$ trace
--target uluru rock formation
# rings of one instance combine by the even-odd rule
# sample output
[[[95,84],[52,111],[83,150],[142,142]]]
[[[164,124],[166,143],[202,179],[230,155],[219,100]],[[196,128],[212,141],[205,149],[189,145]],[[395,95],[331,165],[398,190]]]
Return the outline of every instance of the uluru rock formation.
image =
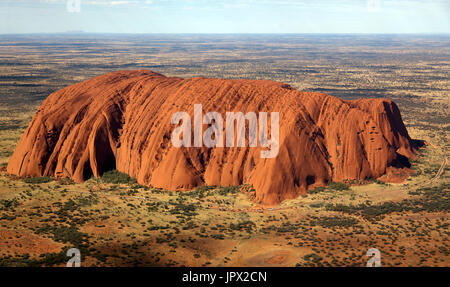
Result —
[[[286,84],[263,80],[236,80],[197,78],[187,79],[166,76],[146,70],[113,72],[67,87],[52,94],[45,100],[37,111],[8,163],[7,172],[20,176],[44,176],[67,177],[79,182],[114,168],[136,178],[140,184],[172,190],[188,190],[200,185],[239,185],[245,183],[252,184],[256,192],[256,199],[270,205],[304,194],[308,188],[346,179],[378,178],[384,174],[388,168],[402,166],[402,158],[414,156],[416,149],[405,128],[398,107],[389,99],[364,99],[348,101],[319,93],[300,92]],[[172,114],[183,110],[193,116],[194,104],[202,104],[204,111],[229,112],[279,112],[279,152],[276,158],[260,158],[261,147],[184,147],[178,148],[173,146],[170,139],[174,127],[171,123]]]

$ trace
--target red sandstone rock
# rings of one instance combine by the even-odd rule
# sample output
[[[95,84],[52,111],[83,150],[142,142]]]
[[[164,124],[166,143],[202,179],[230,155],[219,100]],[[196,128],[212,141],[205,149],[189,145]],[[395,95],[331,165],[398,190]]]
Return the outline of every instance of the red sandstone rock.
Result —
[[[185,79],[165,76],[147,70],[114,72],[67,87],[50,95],[37,111],[10,160],[7,169],[9,173],[21,176],[44,176],[69,177],[80,183],[92,175],[99,176],[105,171],[114,168],[135,178],[142,184],[173,190],[186,190],[201,185],[239,185],[245,183],[252,184],[256,191],[256,198],[265,204],[277,204],[286,199],[294,198],[305,193],[308,188],[346,179],[379,178],[392,166],[401,166],[400,156],[413,157],[416,149],[407,132],[395,103],[386,99],[366,99],[347,101],[320,93],[299,92],[285,84],[271,81],[210,79],[202,78]],[[280,118],[279,155],[274,158],[265,159],[260,157],[261,148],[205,148],[174,148],[170,140],[174,127],[171,123],[171,117],[175,112],[186,111],[193,117],[193,104],[203,104],[203,111],[217,111],[223,115],[227,112],[279,112]]]

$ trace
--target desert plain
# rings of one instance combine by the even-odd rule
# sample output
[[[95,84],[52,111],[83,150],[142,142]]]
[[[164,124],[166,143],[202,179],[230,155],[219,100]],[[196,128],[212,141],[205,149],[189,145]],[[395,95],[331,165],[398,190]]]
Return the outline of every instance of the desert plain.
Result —
[[[72,247],[80,249],[84,266],[365,266],[368,259],[366,252],[371,248],[380,249],[382,266],[449,266],[449,176],[448,172],[450,80],[450,37],[445,35],[118,35],[62,34],[58,35],[20,35],[0,36],[0,266],[65,266],[68,259],[65,252]],[[135,179],[114,170],[81,183],[48,177],[20,178],[6,173],[6,165],[18,142],[40,104],[51,93],[71,84],[113,71],[149,69],[167,76],[262,79],[284,82],[301,91],[318,91],[345,99],[370,98],[389,98],[397,103],[410,136],[421,145],[416,159],[410,161],[410,170],[388,175],[390,183],[383,178],[331,184],[310,190],[307,195],[270,207],[254,201],[246,186],[214,187],[206,186],[183,192],[153,188],[138,184]]]

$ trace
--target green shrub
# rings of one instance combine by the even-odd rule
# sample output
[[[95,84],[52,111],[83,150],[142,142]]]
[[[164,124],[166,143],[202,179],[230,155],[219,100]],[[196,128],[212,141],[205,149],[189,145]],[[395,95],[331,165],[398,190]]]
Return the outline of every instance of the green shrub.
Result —
[[[319,263],[322,259],[323,258],[315,253],[310,253],[312,254],[308,254],[303,257],[303,258],[305,261],[309,261],[315,263]]]
[[[322,217],[315,221],[314,222],[314,223],[323,227],[329,227],[327,228],[336,227],[349,227],[353,226],[358,223],[358,220],[354,218],[348,217]]]
[[[112,170],[104,173],[101,178],[103,182],[107,183],[118,184],[135,184],[137,183],[136,179],[132,178],[128,175],[124,173],[120,172],[116,170]]]
[[[19,204],[19,203],[16,198],[15,198],[8,200],[9,199],[1,200],[0,201],[0,210],[14,210]]]
[[[178,214],[189,217],[194,216],[199,214],[196,211],[197,207],[193,204],[186,204],[182,202],[177,202],[175,203],[170,203],[174,206],[173,207],[169,212],[172,214]]]
[[[210,237],[214,239],[222,240],[226,237],[222,234],[211,234]]]
[[[66,246],[61,252],[57,253],[49,253],[41,254],[40,259],[30,259],[29,254],[24,254],[20,256],[15,257],[9,256],[11,255],[1,258],[0,259],[0,267],[29,267],[52,266],[56,266],[67,262],[68,258],[66,254],[68,248]]]
[[[79,248],[84,246],[87,241],[87,234],[81,232],[74,226],[53,226],[45,225],[37,230],[35,234],[51,234],[54,240],[58,242],[66,243],[70,243],[75,246]]]
[[[49,176],[45,176],[43,177],[38,177],[24,178],[23,181],[30,184],[37,184],[46,183],[52,181],[52,178],[48,177]]]
[[[210,191],[216,188],[215,186],[208,186],[204,185],[206,186],[200,186],[198,187],[194,190],[183,193],[182,195],[189,196],[189,197],[202,198],[206,196],[207,195],[209,195]]]
[[[239,231],[244,230],[246,230],[249,234],[256,226],[257,225],[253,222],[249,220],[245,221],[243,221],[236,224],[232,223],[230,223],[230,229]]]
[[[308,191],[308,193],[313,194],[321,193],[322,192],[326,191],[326,188],[324,187],[316,187],[313,189]]]
[[[226,187],[219,187],[221,188],[217,189],[217,194],[225,196],[231,194],[235,194],[239,192],[240,190],[240,186],[228,186]]]
[[[345,183],[339,182],[331,182],[328,186],[329,189],[332,190],[340,191],[349,190],[349,188]]]

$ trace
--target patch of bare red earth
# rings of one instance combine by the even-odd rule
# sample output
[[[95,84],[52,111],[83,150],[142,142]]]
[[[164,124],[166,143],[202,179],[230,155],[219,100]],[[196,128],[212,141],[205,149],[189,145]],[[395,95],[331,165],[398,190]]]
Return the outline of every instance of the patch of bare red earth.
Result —
[[[48,238],[43,237],[27,232],[0,229],[0,246],[2,246],[1,251],[3,256],[8,255],[12,255],[17,254],[21,255],[26,254],[38,254],[53,253],[57,253],[61,251],[64,245],[60,243],[54,241]]]

